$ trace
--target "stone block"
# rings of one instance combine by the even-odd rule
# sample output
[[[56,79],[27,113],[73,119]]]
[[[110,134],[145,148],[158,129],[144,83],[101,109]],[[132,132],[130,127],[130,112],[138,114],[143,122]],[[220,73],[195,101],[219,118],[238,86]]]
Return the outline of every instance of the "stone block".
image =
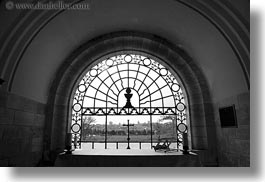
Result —
[[[240,155],[237,153],[238,154],[228,153],[228,160],[230,165],[234,167],[239,167],[240,165]]]
[[[223,133],[221,128],[222,127],[218,126],[216,128],[216,135],[218,140],[220,141],[220,137],[221,139],[223,137]]]
[[[207,114],[208,111],[208,114],[215,115],[217,114],[216,109],[217,107],[215,106],[217,105],[211,102],[208,102],[203,104],[204,108],[204,110]]]
[[[30,138],[26,138],[28,139],[20,139],[20,145],[19,143],[20,149],[20,153],[27,153],[31,152],[32,148],[31,142],[32,144],[32,139]]]
[[[38,114],[34,114],[34,120],[33,125],[36,126],[44,126],[45,124],[45,115]]]
[[[233,97],[229,97],[222,100],[217,103],[218,107],[218,109],[223,107],[232,106],[230,105],[235,105],[235,108],[238,109],[239,107],[237,96],[231,96]]]
[[[68,104],[69,98],[68,97],[57,94],[56,93],[55,99],[56,97],[55,101],[56,105],[60,105],[67,106]]]
[[[68,113],[66,112],[68,108],[68,106],[62,105],[55,105],[54,107],[54,111],[57,113]]]
[[[2,91],[0,91],[0,107],[6,107],[7,97],[7,93]]]
[[[20,111],[16,111],[15,114],[15,119],[14,124],[16,125],[20,125],[31,126],[34,122],[34,114],[27,112]]]
[[[54,123],[58,124],[58,126],[56,126],[58,129],[62,127],[63,126],[65,121],[67,121],[67,116],[63,114],[61,115],[59,114],[54,116],[54,121],[53,119]]]
[[[216,127],[215,119],[216,121],[215,116],[213,113],[213,112],[208,113],[207,111],[205,114],[205,123],[207,127]]]
[[[209,150],[202,150],[200,151],[196,151],[196,152],[199,156],[200,157],[200,161],[201,161],[204,167],[214,167],[218,165],[217,156],[217,154],[216,153]]]
[[[31,135],[34,139],[35,138],[43,137],[44,129],[43,127],[30,127]]]
[[[216,128],[214,127],[207,127],[207,135],[209,146],[216,146],[217,139],[216,134]],[[213,145],[210,145],[211,144]]]
[[[240,157],[239,166],[242,167],[250,167],[250,157],[248,156],[241,155]]]
[[[247,124],[246,126],[242,125],[243,126],[239,126],[236,130],[236,138],[244,140],[249,140],[250,138],[250,128]]]
[[[33,146],[32,144],[31,152],[41,152],[43,148],[43,145],[39,144],[34,144]]]
[[[32,143],[31,150],[32,148],[31,152],[38,152],[42,151],[43,145],[43,139],[41,138],[34,138],[32,139]]]
[[[32,145],[31,152],[41,152],[43,148],[43,145]]]
[[[219,155],[219,166],[222,167],[236,167],[240,166],[240,156],[237,154],[232,154],[224,151],[220,151],[218,157]]]
[[[191,128],[192,136],[196,137],[195,136],[203,137],[207,137],[207,132],[205,126],[194,126]]]
[[[0,124],[12,124],[14,119],[14,110],[1,107],[0,108]]]
[[[197,83],[198,83],[198,77],[197,79],[196,75],[194,75],[192,71],[188,65],[184,65],[180,71],[180,72],[187,73],[184,75],[183,73],[183,75],[185,79],[184,78],[183,82],[186,83],[187,88],[189,88],[189,85],[193,85]],[[197,91],[194,91],[190,94],[192,95],[194,93],[199,93],[197,92],[201,93],[201,90],[195,90]],[[186,89],[189,90],[191,89]]]
[[[3,141],[1,142],[0,153],[2,156],[3,157],[10,157],[18,155],[20,152],[20,145],[19,140],[16,140],[12,139],[14,140]]]
[[[192,104],[201,104],[203,103],[203,99],[200,91],[200,86],[199,88],[198,83],[191,83],[188,87],[189,90],[199,90],[198,92],[194,92],[189,95],[189,98]]]
[[[250,142],[247,140],[232,139],[231,141],[230,139],[230,144],[228,150],[226,151],[232,154],[243,155],[241,154],[248,155],[250,154]]]
[[[46,104],[38,103],[37,106],[36,110],[36,114],[44,115],[46,110],[45,111],[46,107]]]
[[[225,155],[224,151],[218,150],[218,166],[221,167],[227,166],[224,164],[228,163],[227,160],[226,156]]]
[[[174,51],[170,50],[169,54],[167,59],[170,61],[171,62],[169,62],[174,69],[175,70],[179,70],[183,68],[183,67],[187,65],[186,61],[179,56],[179,55],[174,54]],[[179,72],[179,74],[183,74],[181,73]],[[182,77],[181,75],[180,77]]]
[[[248,107],[243,107],[245,108],[241,108],[237,110],[236,109],[237,121],[238,125],[250,125],[250,108]]]
[[[218,152],[219,150],[226,151],[227,149],[229,144],[226,140],[226,138],[221,138],[221,140],[218,140]]]
[[[5,126],[4,128],[3,126],[2,133],[2,140],[7,141],[11,139],[16,139],[18,134],[18,131],[15,126]]]
[[[238,98],[239,109],[240,108],[245,108],[245,107],[249,108],[250,106],[250,93],[248,92],[249,93],[245,93],[238,95],[237,99]]]
[[[192,117],[191,120],[191,125],[190,123],[191,127],[206,127],[205,121],[204,118],[194,117]]]
[[[167,47],[162,44],[160,44],[159,48],[156,53],[158,54],[156,55],[164,55],[166,58],[170,53],[170,49],[167,48],[169,47]],[[142,46],[143,49],[145,45],[145,39],[144,42]]]
[[[191,114],[196,113],[201,115],[197,115],[200,116],[204,116],[204,106],[201,102],[201,104],[193,104],[189,106],[190,108],[189,107]]]
[[[223,132],[221,132],[221,135],[217,135],[217,140],[220,150],[222,147],[222,149],[227,147],[229,144],[229,138],[224,135],[223,136]]]
[[[193,137],[192,135],[192,148],[198,150],[204,150],[208,148],[208,142],[206,137]]]
[[[2,140],[9,141],[7,140],[18,139],[28,139],[32,137],[32,132],[30,127],[18,126],[13,126],[7,125],[9,126],[6,126],[0,130],[1,131],[2,139]]]
[[[1,159],[0,162],[0,167],[8,167],[8,159]]]
[[[189,105],[190,109],[189,107],[190,111],[194,111],[192,112],[197,111],[198,111],[203,113],[204,111],[204,107],[203,103],[198,103],[200,104],[193,104]]]
[[[194,104],[196,105],[191,105],[190,108],[191,124],[192,127],[199,126],[204,126],[206,125],[205,121],[205,117],[203,109],[202,110],[203,106],[200,104]]]
[[[155,43],[153,43],[155,42],[149,39],[144,39],[143,41],[143,45],[141,45],[142,49],[149,50],[152,52],[157,52],[159,49],[160,45]],[[127,47],[130,49],[131,48],[132,48],[129,42],[126,46]],[[166,56],[169,54],[167,53],[168,54],[163,54]],[[127,42],[126,40],[125,43]]]
[[[230,139],[229,142],[229,144],[226,150],[226,152],[234,154],[236,154],[240,155],[241,152],[242,152],[238,142],[237,139]]]
[[[67,71],[62,78],[62,81],[61,79],[60,84],[57,90],[56,89],[56,94],[61,95],[59,96],[67,97],[71,94],[72,90],[72,87],[69,86],[75,83],[71,83],[74,82],[72,81],[78,79],[78,75],[79,76],[75,70],[76,69],[67,69]]]
[[[33,166],[32,162],[31,153],[27,153],[25,154],[21,153],[18,155],[14,156],[9,159],[9,166],[12,167],[31,167]]]
[[[237,128],[222,128],[223,137],[226,137],[230,139],[235,138],[236,138],[236,134]]]
[[[5,129],[4,127],[0,127],[0,141],[3,140],[4,133]]]
[[[32,138],[33,135],[32,130],[30,126],[17,126],[17,127],[19,131],[20,136],[19,134],[18,137],[21,138],[22,138],[27,140]]]
[[[140,48],[140,50],[143,46],[143,44],[144,40],[138,37],[132,36],[132,38],[130,42],[132,44],[130,46],[134,48],[135,49],[136,48]],[[115,48],[115,43],[117,42],[114,42],[110,41],[110,43],[114,45],[113,47]]]
[[[179,70],[177,69],[181,68],[186,64],[184,60],[180,58],[182,57],[178,56],[180,55],[174,54],[174,51],[170,49],[169,52],[169,53],[166,59],[170,62],[169,63],[172,67],[173,68],[175,69],[173,70]]]
[[[37,106],[36,102],[26,98],[13,94],[9,94],[8,96],[7,103],[7,107],[12,109],[28,112],[32,112],[33,114],[36,110],[36,106]]]
[[[240,147],[241,153],[239,153],[246,156],[250,156],[250,141],[248,140],[238,140],[239,145]]]
[[[31,155],[31,160],[32,166],[38,166],[40,161],[41,161],[42,157],[42,152],[32,152]]]

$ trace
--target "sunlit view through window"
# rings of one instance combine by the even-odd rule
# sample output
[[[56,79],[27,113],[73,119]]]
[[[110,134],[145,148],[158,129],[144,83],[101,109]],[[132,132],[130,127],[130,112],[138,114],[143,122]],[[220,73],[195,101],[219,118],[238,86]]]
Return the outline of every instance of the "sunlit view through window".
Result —
[[[111,148],[116,149],[123,149],[128,147],[128,135],[129,137],[130,147],[136,149],[150,148],[162,138],[167,138],[172,142],[171,147],[178,148],[182,148],[182,134],[188,132],[186,109],[186,99],[183,94],[181,86],[175,77],[166,67],[150,58],[141,55],[131,54],[122,54],[110,57],[94,66],[88,71],[77,86],[74,96],[72,107],[72,118],[71,131],[76,147],[84,149],[91,149],[96,148],[107,149]]]

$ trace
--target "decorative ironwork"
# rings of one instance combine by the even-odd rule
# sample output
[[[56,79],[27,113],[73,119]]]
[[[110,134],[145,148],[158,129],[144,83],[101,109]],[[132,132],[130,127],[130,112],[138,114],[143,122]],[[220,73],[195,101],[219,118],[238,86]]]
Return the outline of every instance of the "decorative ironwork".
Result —
[[[127,98],[125,99],[127,99],[126,104],[124,107],[125,108],[134,108],[131,103],[131,101],[130,101],[133,95],[132,93],[131,95],[131,89],[128,87],[126,90],[126,94],[123,95]]]
[[[93,108],[83,108],[82,114],[83,116],[94,115],[102,116],[107,115],[149,115],[174,115],[178,114],[179,110],[175,107],[169,107],[165,108],[161,107],[147,107],[149,108],[135,107],[130,108],[122,107],[112,107],[104,108],[100,107],[97,107]],[[186,117],[184,114],[183,117]]]
[[[77,86],[73,99],[72,112],[72,118],[71,131],[78,140],[79,148],[81,145],[81,136],[82,120],[84,116],[93,115],[106,116],[106,124],[108,115],[150,115],[151,129],[152,130],[152,115],[174,115],[176,120],[176,128],[178,145],[182,140],[182,134],[187,132],[188,128],[186,124],[186,102],[181,87],[176,78],[166,67],[150,58],[141,55],[131,54],[120,54],[115,56],[110,57],[94,66],[88,71]],[[107,142],[107,134],[105,136],[105,142]],[[151,133],[151,144],[152,142],[152,132]],[[105,133],[107,133],[107,127],[105,129]]]

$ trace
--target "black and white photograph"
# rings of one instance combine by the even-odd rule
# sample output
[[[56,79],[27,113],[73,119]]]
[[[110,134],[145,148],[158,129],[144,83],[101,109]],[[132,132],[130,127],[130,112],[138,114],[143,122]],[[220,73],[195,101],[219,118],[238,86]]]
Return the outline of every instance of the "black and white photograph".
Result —
[[[181,167],[212,167],[216,168],[227,167],[251,167],[250,148],[250,109],[250,17],[250,0],[60,0],[56,1],[36,0],[0,0],[0,167],[7,167]]]

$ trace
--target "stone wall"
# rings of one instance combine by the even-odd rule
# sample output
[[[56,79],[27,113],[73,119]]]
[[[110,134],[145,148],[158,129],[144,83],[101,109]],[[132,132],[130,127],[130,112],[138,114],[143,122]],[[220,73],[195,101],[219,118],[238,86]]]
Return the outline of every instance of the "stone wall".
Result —
[[[238,167],[236,166],[246,167],[250,166],[250,93],[243,93],[236,96],[228,98],[216,104],[216,112],[217,118],[216,122],[217,128],[218,152],[218,156],[219,166],[231,166]],[[219,107],[222,107],[231,105],[234,104],[236,109],[237,120],[238,128],[221,128],[219,113]]]
[[[45,105],[32,100],[9,93],[0,90],[0,166],[37,166],[42,156],[43,140],[43,135],[45,116],[44,114],[45,110]]]

